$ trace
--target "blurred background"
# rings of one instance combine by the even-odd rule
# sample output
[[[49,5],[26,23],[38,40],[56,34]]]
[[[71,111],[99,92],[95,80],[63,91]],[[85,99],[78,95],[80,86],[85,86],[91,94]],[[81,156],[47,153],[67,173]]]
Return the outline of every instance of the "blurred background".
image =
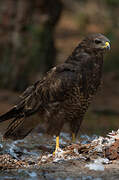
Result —
[[[86,116],[81,128],[81,134],[94,134],[103,135],[111,130],[115,130],[119,128],[118,122],[119,120],[119,0],[39,0],[5,0],[1,0],[0,3],[0,113],[6,112],[16,101],[19,94],[29,85],[41,78],[49,69],[55,65],[63,62],[81,40],[89,33],[103,33],[111,40],[111,51],[105,56],[103,79],[103,87],[99,91]]]

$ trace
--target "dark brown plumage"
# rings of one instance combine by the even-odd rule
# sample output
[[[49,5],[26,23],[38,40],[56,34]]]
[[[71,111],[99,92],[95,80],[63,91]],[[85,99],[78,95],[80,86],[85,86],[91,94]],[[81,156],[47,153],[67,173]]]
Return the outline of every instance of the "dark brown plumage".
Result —
[[[21,95],[19,103],[13,107],[10,111],[0,117],[0,122],[10,119],[12,119],[4,135],[5,138],[18,139],[24,138],[31,130],[37,126],[40,122],[39,118],[34,119],[30,119],[29,116],[33,116],[34,114],[38,113],[40,118],[47,123],[47,133],[53,135],[59,136],[61,130],[65,122],[69,122],[72,133],[77,134],[86,111],[87,111],[88,107],[97,91],[98,87],[100,86],[102,74],[103,60],[103,56],[106,50],[110,48],[109,40],[104,36],[100,34],[93,34],[85,38],[76,48],[63,64],[57,66],[51,69],[42,80],[39,81],[30,87]]]

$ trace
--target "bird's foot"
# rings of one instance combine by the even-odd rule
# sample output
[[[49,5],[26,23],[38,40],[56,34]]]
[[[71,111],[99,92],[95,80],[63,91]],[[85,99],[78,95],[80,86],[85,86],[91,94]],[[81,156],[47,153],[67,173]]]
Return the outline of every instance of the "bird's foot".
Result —
[[[58,151],[59,148],[60,150],[59,145],[59,136],[57,136],[56,139],[56,147],[54,152],[53,153],[54,156]]]
[[[75,143],[76,142],[76,138],[75,133],[72,133],[72,143]]]
[[[58,148],[60,147],[56,148],[54,152],[53,151],[53,156],[54,156],[59,152],[60,148]]]

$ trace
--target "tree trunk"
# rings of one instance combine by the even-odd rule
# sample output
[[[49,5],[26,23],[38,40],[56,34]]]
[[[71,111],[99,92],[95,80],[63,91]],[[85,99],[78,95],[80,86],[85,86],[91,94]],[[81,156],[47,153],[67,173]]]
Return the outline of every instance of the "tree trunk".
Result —
[[[4,88],[8,88],[14,90],[21,90],[25,89],[28,85],[30,81],[35,81],[37,74],[41,74],[48,70],[54,64],[56,56],[56,50],[54,44],[54,38],[53,40],[54,30],[55,26],[59,19],[61,13],[62,7],[62,3],[58,0],[14,0],[1,0],[0,3],[0,81],[1,79],[0,87]]]

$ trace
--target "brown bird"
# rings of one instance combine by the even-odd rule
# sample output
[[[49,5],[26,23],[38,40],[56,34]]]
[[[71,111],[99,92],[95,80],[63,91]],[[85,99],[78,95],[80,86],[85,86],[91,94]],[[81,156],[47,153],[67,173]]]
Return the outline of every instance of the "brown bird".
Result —
[[[10,124],[8,126],[4,135],[4,138],[10,138],[14,140],[23,138],[29,134],[41,121],[38,119],[41,119],[47,123],[46,129],[48,134],[52,135],[56,135],[56,151],[59,146],[59,136],[62,128],[64,124],[68,122],[72,133],[73,137],[77,135],[84,116],[89,106],[101,83],[102,72],[103,64],[103,56],[108,48],[110,50],[110,41],[106,37],[101,34],[93,34],[86,37],[74,50],[72,54],[68,57],[64,63],[57,66],[51,69],[42,80],[40,80],[33,85],[26,89],[20,97],[19,103],[18,103],[10,110],[6,113],[0,116],[0,122],[12,119]],[[35,115],[36,113],[39,114],[40,118],[30,119],[29,116]]]

